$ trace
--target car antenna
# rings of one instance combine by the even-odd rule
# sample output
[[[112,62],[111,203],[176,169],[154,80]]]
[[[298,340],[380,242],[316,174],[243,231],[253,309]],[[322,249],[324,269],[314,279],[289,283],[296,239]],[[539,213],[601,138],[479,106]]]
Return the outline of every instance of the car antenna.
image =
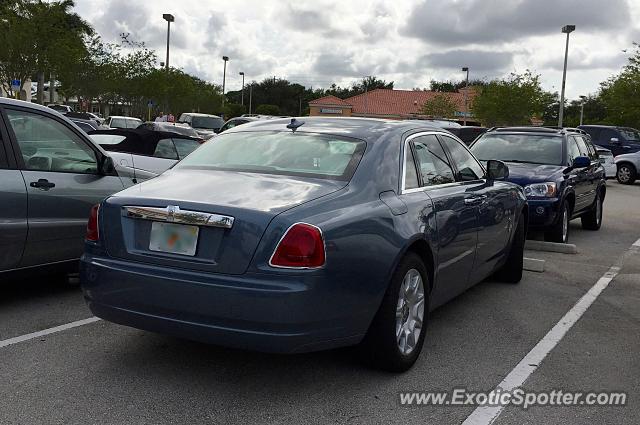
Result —
[[[290,124],[289,123],[286,127],[290,129],[295,133],[296,129],[305,124],[305,122],[303,121],[299,121],[294,118],[292,118]]]

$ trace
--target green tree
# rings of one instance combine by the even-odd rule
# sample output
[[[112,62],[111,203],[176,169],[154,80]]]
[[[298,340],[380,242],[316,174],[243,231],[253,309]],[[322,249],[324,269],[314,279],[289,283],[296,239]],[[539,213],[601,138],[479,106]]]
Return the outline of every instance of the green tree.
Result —
[[[484,125],[491,126],[526,125],[531,124],[531,118],[542,115],[552,96],[543,90],[540,84],[539,77],[527,70],[524,74],[518,74],[512,73],[507,79],[493,80],[484,86],[474,100],[472,107],[474,114]]]
[[[626,126],[636,127],[640,126],[640,46],[634,43],[634,51],[627,64],[618,75],[612,77],[601,84],[600,95],[606,111],[606,121],[611,124]]]
[[[255,113],[263,115],[281,115],[280,109],[277,105],[265,104],[261,104],[256,108]]]
[[[449,118],[454,117],[458,108],[456,103],[446,94],[442,93],[434,96],[423,104],[420,112],[424,115],[439,118]]]
[[[6,91],[13,95],[9,82],[14,79],[23,81],[45,71],[55,75],[69,71],[85,53],[84,38],[93,34],[92,28],[76,14],[71,11],[75,3],[70,0],[48,2],[41,0],[7,0],[0,2],[0,64],[0,83]]]

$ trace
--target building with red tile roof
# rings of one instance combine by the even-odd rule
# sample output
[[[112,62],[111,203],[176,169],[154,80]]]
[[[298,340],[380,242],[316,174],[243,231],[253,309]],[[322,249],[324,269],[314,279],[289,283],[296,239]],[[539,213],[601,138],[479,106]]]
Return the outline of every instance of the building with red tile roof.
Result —
[[[461,121],[466,114],[469,121],[474,121],[465,105],[464,88],[455,93],[411,90],[376,89],[369,92],[361,94],[345,99],[340,99],[335,96],[328,96],[309,102],[311,116],[351,116],[394,119],[433,118],[420,114],[424,103],[439,95],[446,95],[458,106],[454,117],[442,117]],[[471,86],[468,90],[467,106],[471,104],[477,92]]]

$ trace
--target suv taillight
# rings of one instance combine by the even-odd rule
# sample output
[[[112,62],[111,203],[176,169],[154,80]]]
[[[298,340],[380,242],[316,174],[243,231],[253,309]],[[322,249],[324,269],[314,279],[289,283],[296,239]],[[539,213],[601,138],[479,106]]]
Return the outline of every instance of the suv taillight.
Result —
[[[270,261],[270,265],[275,267],[296,268],[317,268],[325,265],[325,250],[323,237],[319,228],[315,226],[304,223],[297,223],[289,228],[279,243]]]
[[[91,209],[89,219],[87,224],[86,235],[85,239],[88,241],[93,241],[95,242],[99,240],[98,218],[99,210],[99,204],[95,204]]]

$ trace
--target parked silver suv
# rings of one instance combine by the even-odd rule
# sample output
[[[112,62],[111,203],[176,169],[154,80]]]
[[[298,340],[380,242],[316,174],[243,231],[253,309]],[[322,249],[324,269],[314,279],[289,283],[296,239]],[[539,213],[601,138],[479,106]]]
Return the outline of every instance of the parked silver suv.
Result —
[[[106,197],[134,183],[125,175],[119,175],[111,157],[99,146],[91,141],[85,133],[63,116],[50,108],[22,101],[0,98],[0,280],[10,271],[27,270],[44,266],[65,270],[75,267],[82,252],[85,230],[91,207]]]

